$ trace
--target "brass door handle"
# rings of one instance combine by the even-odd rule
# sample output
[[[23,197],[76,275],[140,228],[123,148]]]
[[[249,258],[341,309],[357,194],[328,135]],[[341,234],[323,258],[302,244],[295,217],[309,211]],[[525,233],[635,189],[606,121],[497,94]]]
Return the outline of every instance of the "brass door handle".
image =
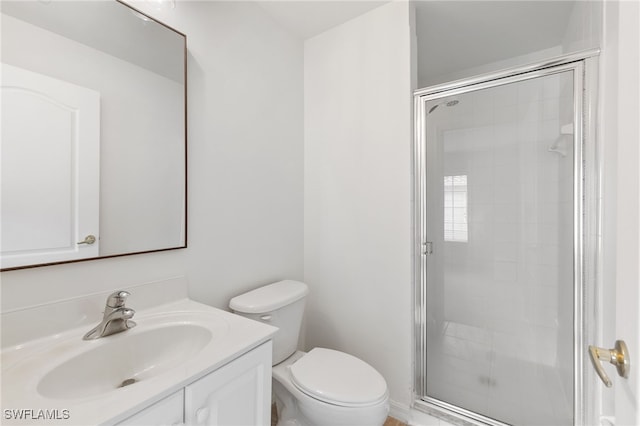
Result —
[[[87,235],[83,241],[77,242],[78,246],[80,244],[86,244],[90,245],[95,243],[96,241],[96,237],[93,235]]]
[[[628,378],[629,374],[630,366],[629,356],[627,346],[623,340],[616,340],[614,349],[605,349],[589,345],[589,352],[592,363],[598,375],[607,387],[612,387],[613,384],[606,373],[602,365],[601,361],[608,361],[615,366],[619,375],[624,378]]]

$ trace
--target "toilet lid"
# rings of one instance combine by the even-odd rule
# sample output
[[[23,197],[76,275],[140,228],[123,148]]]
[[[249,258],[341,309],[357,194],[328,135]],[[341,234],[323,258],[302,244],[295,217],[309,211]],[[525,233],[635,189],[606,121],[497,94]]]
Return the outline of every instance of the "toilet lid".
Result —
[[[316,399],[336,405],[345,406],[363,406],[374,405],[387,397],[387,387],[384,378],[371,366],[358,358],[342,352],[321,348],[314,348],[290,367],[292,381],[296,387],[308,395]]]

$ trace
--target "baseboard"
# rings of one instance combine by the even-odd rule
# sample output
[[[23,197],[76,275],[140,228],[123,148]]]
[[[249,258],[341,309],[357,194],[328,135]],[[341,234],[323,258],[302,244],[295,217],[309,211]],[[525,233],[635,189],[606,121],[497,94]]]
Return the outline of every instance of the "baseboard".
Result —
[[[389,416],[401,421],[404,423],[408,424],[411,417],[411,410],[409,406],[390,400],[390,409]]]

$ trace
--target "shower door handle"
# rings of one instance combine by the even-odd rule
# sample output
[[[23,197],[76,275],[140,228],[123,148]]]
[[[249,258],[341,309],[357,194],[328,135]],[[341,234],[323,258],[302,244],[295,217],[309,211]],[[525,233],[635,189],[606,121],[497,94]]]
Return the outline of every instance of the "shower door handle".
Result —
[[[590,345],[589,348],[589,352],[592,363],[598,375],[607,387],[612,387],[613,384],[603,368],[601,361],[608,361],[615,366],[619,375],[624,378],[628,378],[629,374],[630,366],[629,356],[627,346],[623,340],[616,340],[614,349],[605,349]]]
[[[433,243],[428,241],[422,243],[423,247],[423,251],[422,254],[428,256],[433,254]]]

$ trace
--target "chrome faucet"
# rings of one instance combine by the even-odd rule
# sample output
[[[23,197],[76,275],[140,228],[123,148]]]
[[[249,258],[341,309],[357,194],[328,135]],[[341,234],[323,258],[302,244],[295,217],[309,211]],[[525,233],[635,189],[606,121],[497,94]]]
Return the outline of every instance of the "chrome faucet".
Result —
[[[135,322],[131,320],[135,313],[133,309],[125,307],[126,299],[131,294],[126,291],[118,291],[111,294],[107,299],[102,322],[84,335],[83,340],[92,340],[118,333],[137,326]]]

